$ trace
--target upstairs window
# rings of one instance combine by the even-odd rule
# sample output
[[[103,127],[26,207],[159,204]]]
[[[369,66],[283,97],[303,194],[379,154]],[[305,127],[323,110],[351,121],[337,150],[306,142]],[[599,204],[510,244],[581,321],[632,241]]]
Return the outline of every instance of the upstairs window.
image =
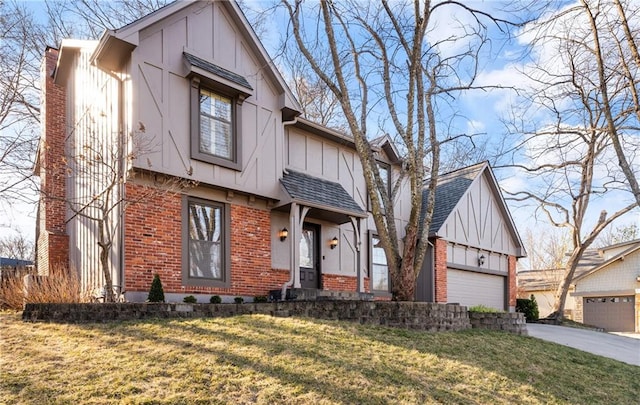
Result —
[[[252,95],[253,90],[246,78],[234,72],[225,69],[207,60],[187,52],[183,52],[187,69],[185,77],[191,80],[191,158],[238,171],[242,170],[241,147],[241,140],[242,104],[246,98]]]
[[[235,156],[235,136],[233,115],[232,99],[202,88],[199,91],[199,113],[200,117],[199,122],[200,127],[199,140],[199,152],[205,154],[233,161]]]

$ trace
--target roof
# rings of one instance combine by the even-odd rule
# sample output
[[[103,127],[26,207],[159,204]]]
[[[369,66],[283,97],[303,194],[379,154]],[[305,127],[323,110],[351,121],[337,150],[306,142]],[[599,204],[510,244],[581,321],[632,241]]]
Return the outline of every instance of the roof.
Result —
[[[617,255],[597,266],[590,270],[583,273],[579,276],[576,277],[572,280],[574,283],[591,275],[607,267],[611,264],[619,260],[624,260],[625,257],[636,252],[640,250],[640,241],[636,240],[634,245]]]
[[[368,215],[355,201],[339,183],[334,182],[319,178],[295,171],[289,170],[280,180],[287,193],[291,198],[292,202],[298,203],[318,209],[326,213],[321,216],[339,223],[347,222],[349,216],[364,218]]]
[[[186,59],[190,64],[206,71],[214,74],[230,81],[245,88],[253,90],[252,86],[249,83],[246,78],[214,64],[196,56],[186,52],[183,52]]]
[[[0,267],[12,267],[29,266],[33,265],[33,261],[29,260],[25,260],[12,258],[0,257]]]
[[[444,223],[473,182],[488,165],[486,161],[468,167],[444,174],[439,176],[435,194],[435,205],[431,224],[429,229],[430,233],[437,232]],[[427,198],[423,198],[422,207],[423,216],[426,211]]]

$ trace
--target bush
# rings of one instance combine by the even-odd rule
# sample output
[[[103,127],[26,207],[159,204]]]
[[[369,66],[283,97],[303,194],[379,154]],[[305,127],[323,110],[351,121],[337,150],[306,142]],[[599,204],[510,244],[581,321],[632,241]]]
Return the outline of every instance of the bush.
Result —
[[[536,322],[539,318],[539,311],[537,302],[534,295],[532,294],[530,299],[516,299],[516,311],[523,313],[525,317],[527,322]]]
[[[24,280],[24,272],[4,277],[0,281],[0,308],[5,309],[22,310],[24,303],[79,303],[88,301],[88,295],[81,292],[81,286],[77,272],[71,271],[65,267],[57,266],[51,269],[48,276],[39,276],[31,275],[28,290],[25,289]]]
[[[484,305],[478,305],[471,307],[467,310],[470,312],[492,313],[500,313],[505,311],[498,310],[494,308],[488,307]]]
[[[257,295],[259,296],[254,296],[253,301],[256,303],[264,303],[268,302],[268,300],[267,296]]]
[[[151,285],[147,301],[152,302],[164,302],[165,300],[164,293],[161,281],[159,275],[155,274]]]
[[[217,295],[214,295],[210,297],[210,301],[209,302],[213,304],[220,304],[222,301],[221,297]]]
[[[194,295],[184,296],[183,301],[185,303],[197,303],[197,298],[193,296]]]
[[[238,296],[234,298],[234,302],[237,304],[241,304],[245,301],[244,300],[243,298]]]

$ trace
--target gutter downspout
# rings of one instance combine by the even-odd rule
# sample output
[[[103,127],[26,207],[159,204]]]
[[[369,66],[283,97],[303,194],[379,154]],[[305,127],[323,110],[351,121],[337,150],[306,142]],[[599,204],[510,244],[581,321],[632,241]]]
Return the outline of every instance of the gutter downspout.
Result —
[[[431,267],[430,270],[430,277],[431,300],[432,302],[436,302],[435,291],[435,245],[428,240],[430,239],[427,239],[427,244],[431,247],[430,262]]]
[[[286,155],[287,150],[286,145],[284,134],[284,127],[287,126],[296,124],[298,121],[299,116],[295,116],[293,120],[288,121],[284,121],[282,122],[283,126],[283,135],[282,148],[283,160],[282,158],[283,166],[283,173],[287,174],[288,172],[286,167],[288,165],[285,163],[287,154]]]

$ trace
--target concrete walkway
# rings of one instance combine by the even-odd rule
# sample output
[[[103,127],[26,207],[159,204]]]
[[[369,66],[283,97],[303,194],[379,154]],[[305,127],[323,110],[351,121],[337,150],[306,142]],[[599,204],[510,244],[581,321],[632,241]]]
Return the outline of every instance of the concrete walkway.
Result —
[[[552,325],[542,324],[527,324],[527,328],[529,336],[571,347],[583,351],[610,358],[633,365],[640,366],[640,340],[629,337],[621,336],[603,332]]]

